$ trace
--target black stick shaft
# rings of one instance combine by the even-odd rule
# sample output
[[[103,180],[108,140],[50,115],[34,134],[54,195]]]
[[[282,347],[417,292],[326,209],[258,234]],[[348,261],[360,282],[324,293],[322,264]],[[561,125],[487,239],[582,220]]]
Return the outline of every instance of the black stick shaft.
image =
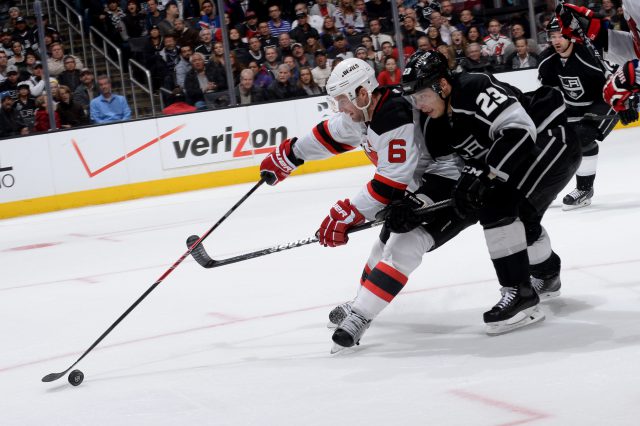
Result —
[[[205,239],[221,224],[254,192],[265,182],[261,178],[252,188],[249,192],[248,192],[233,206],[206,232],[194,243],[188,249],[172,266],[168,269],[115,321],[69,368],[61,373],[53,373],[43,377],[42,381],[47,382],[55,380],[63,376],[82,360],[88,354],[131,312],[174,270],[190,255],[193,249]]]

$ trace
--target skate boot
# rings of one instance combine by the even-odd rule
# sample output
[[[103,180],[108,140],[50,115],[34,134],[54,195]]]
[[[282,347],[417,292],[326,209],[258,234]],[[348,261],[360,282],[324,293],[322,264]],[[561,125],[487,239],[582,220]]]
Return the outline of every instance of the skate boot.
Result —
[[[529,282],[511,287],[501,287],[502,298],[491,310],[484,313],[484,320],[487,326],[486,333],[490,335],[495,335],[505,333],[513,330],[544,319],[544,314],[538,307],[540,299]]]
[[[352,310],[350,314],[346,317],[334,332],[332,338],[334,344],[331,350],[332,354],[336,353],[345,348],[351,347],[359,344],[360,339],[371,323],[371,320],[366,318],[357,312]]]
[[[543,301],[560,296],[561,283],[559,273],[547,278],[538,278],[531,276],[531,283],[535,291],[538,295],[542,301]]]
[[[333,329],[339,326],[342,321],[351,313],[352,309],[352,300],[341,304],[335,307],[329,314],[329,321],[326,328]]]
[[[563,198],[563,205],[562,209],[565,211],[571,210],[591,205],[591,199],[594,194],[593,186],[591,188],[583,190],[577,188],[572,191]]]

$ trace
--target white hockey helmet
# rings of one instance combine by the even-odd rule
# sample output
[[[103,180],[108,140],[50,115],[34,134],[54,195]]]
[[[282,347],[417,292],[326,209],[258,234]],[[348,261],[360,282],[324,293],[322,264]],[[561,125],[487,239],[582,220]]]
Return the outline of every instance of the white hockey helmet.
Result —
[[[334,100],[339,95],[345,94],[353,104],[356,98],[356,91],[359,87],[363,87],[368,92],[370,96],[374,89],[378,87],[378,82],[376,78],[374,69],[366,62],[360,59],[354,58],[350,58],[340,62],[332,72],[326,83],[326,89],[330,100]],[[336,109],[337,105],[331,101],[333,108]],[[368,105],[363,108],[367,109]]]

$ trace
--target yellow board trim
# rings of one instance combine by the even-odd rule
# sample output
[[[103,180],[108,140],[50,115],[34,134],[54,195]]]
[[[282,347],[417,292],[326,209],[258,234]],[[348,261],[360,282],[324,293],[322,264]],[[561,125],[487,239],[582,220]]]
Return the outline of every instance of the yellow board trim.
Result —
[[[619,121],[614,128],[614,130],[617,129],[624,129],[629,128],[636,127],[640,126],[640,121],[636,121],[626,126],[623,126]]]
[[[250,167],[144,182],[50,196],[17,201],[0,204],[0,219],[47,212],[78,207],[122,201],[151,196],[163,195],[187,191],[251,182],[256,182],[259,176],[259,166]],[[309,161],[296,170],[293,174],[304,174],[365,165],[371,164],[363,151],[356,151],[342,154],[325,160]]]

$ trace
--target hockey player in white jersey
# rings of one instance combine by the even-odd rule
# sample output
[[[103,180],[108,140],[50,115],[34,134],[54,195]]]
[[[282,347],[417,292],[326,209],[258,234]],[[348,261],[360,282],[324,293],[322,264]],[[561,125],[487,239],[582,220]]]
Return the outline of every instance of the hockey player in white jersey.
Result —
[[[618,114],[621,122],[625,125],[638,120],[638,113],[637,108],[640,85],[638,78],[640,74],[640,64],[638,60],[640,56],[640,29],[638,25],[640,21],[640,2],[636,0],[624,0],[622,5],[625,18],[629,27],[629,32],[613,30],[607,27],[607,21],[602,20],[590,9],[568,3],[560,4],[556,12],[564,34],[579,42],[583,41],[571,24],[575,17],[582,28],[584,35],[590,39],[598,48],[603,48],[606,53],[605,58],[611,62],[620,65],[617,69],[609,78],[605,85],[603,94],[605,101],[611,105]]]
[[[406,191],[419,192],[419,197],[427,204],[448,199],[459,176],[462,163],[453,150],[434,148],[431,154],[418,125],[418,115],[395,89],[387,87],[379,87],[373,69],[364,61],[354,58],[343,61],[335,68],[327,82],[327,92],[337,114],[320,123],[307,135],[285,141],[261,162],[261,175],[269,185],[276,185],[306,160],[321,159],[349,151],[361,146],[376,168],[373,178],[349,199],[337,201],[321,224],[317,234],[322,245],[330,247],[338,246],[348,243],[348,233],[351,228],[368,220],[372,220],[391,203],[403,203]],[[435,216],[429,224],[412,228],[409,232],[393,233],[385,226],[374,245],[364,269],[357,294],[354,300],[336,307],[330,314],[330,322],[336,329],[332,337],[335,344],[332,352],[357,344],[373,319],[389,304],[405,285],[411,272],[418,267],[424,254],[444,243],[476,220],[458,218],[450,207]],[[396,227],[402,232],[403,222]]]

